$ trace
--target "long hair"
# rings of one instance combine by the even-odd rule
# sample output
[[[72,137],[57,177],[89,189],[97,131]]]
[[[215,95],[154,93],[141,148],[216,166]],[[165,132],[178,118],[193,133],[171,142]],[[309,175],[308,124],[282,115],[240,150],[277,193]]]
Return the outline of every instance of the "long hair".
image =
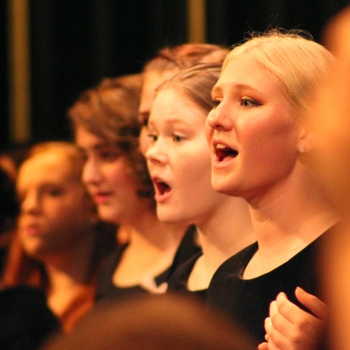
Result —
[[[125,158],[127,164],[134,174],[138,183],[138,194],[142,197],[153,199],[154,192],[152,182],[149,176],[145,159],[139,149],[139,136],[141,127],[141,123],[138,119],[138,109],[140,97],[141,83],[141,76],[138,74],[112,79],[106,78],[97,86],[82,93],[73,105],[68,111],[68,116],[72,124],[74,130],[81,127],[119,149]]]

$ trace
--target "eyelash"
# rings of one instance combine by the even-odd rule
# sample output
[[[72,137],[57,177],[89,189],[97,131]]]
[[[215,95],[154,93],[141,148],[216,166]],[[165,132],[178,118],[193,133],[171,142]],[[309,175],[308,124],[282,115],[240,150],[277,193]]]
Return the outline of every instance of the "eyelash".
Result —
[[[259,103],[255,100],[251,98],[243,97],[240,102],[240,103],[242,106],[247,108],[255,106],[260,106],[260,103]],[[247,103],[248,103],[248,105],[244,104]]]
[[[176,134],[172,134],[171,137],[174,142],[180,142],[184,140],[184,137]],[[156,142],[158,138],[158,136],[154,134],[151,134],[151,133],[147,135],[151,140],[152,142]]]
[[[157,141],[158,136],[154,134],[150,133],[146,136],[151,139],[152,143],[153,142]]]
[[[221,101],[217,99],[213,99],[212,104],[212,108],[214,109],[219,105]]]
[[[262,105],[255,100],[251,98],[243,97],[242,99],[241,97],[240,103],[242,106],[247,108],[250,107],[254,106],[258,106]],[[213,99],[212,104],[212,108],[215,109],[221,102],[221,100],[217,99]],[[245,104],[248,103],[248,105]]]
[[[121,155],[121,153],[119,151],[115,150],[110,150],[112,151],[104,150],[106,151],[101,150],[99,154],[100,159],[104,161],[113,161],[120,157]]]
[[[176,134],[172,134],[172,138],[174,142],[180,142],[184,140],[184,137]]]

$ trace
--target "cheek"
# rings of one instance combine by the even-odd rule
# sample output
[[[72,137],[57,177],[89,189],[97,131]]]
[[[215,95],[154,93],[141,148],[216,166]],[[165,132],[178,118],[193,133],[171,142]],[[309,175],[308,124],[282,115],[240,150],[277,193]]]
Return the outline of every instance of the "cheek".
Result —
[[[191,192],[193,192],[197,186],[202,187],[203,182],[210,185],[211,169],[211,163],[208,150],[207,148],[203,148],[192,154],[187,154],[187,156],[180,159],[177,166],[175,165],[176,172],[174,177],[181,179],[181,182],[184,188],[190,189]]]
[[[204,125],[205,136],[206,138],[207,144],[209,144],[211,140],[213,130],[210,126],[208,122],[208,118],[210,118],[212,112],[210,112],[207,117]]]
[[[151,138],[147,136],[149,132],[147,127],[143,126],[141,129],[140,135],[139,138],[139,145],[141,153],[145,156],[146,153],[151,142]]]

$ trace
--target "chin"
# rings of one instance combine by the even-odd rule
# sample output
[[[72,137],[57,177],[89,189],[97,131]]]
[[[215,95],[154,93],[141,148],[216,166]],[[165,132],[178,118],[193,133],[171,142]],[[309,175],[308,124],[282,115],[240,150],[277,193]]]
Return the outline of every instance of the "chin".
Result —
[[[105,208],[98,210],[98,216],[100,220],[106,222],[110,223],[114,223],[118,222],[118,219],[116,214],[111,210],[109,210]]]
[[[167,208],[166,210],[158,209],[157,210],[157,216],[159,220],[160,221],[164,223],[171,224],[179,223],[182,222],[181,217],[173,210],[171,210]]]
[[[217,192],[223,194],[231,196],[239,196],[238,186],[235,186],[229,178],[222,176],[212,176],[211,184],[213,189]]]

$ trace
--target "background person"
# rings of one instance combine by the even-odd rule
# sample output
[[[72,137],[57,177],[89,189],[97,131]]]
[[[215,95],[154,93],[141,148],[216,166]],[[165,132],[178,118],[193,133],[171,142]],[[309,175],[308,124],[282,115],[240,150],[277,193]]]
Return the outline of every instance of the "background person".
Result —
[[[85,158],[83,180],[98,209],[98,214],[101,220],[118,224],[129,231],[129,241],[117,248],[105,262],[100,274],[97,300],[111,298],[115,300],[122,300],[136,294],[145,293],[167,281],[175,265],[181,263],[181,259],[186,259],[200,248],[193,244],[184,248],[184,254],[174,261],[175,255],[179,248],[188,226],[184,225],[168,225],[160,222],[156,216],[152,182],[149,177],[144,156],[140,151],[139,144],[140,123],[138,117],[139,96],[141,84],[140,75],[104,80],[96,87],[83,92],[68,112],[74,128],[75,141]]]
[[[26,285],[39,288],[45,292],[49,307],[61,322],[63,331],[70,331],[85,313],[92,307],[94,300],[97,273],[101,261],[115,244],[115,231],[99,225],[94,207],[81,181],[81,174],[83,167],[83,158],[74,144],[63,142],[48,142],[35,145],[30,150],[29,154],[20,167],[18,173],[16,187],[20,203],[20,214],[18,220],[18,229],[11,245],[3,277],[3,285],[8,286]]]

